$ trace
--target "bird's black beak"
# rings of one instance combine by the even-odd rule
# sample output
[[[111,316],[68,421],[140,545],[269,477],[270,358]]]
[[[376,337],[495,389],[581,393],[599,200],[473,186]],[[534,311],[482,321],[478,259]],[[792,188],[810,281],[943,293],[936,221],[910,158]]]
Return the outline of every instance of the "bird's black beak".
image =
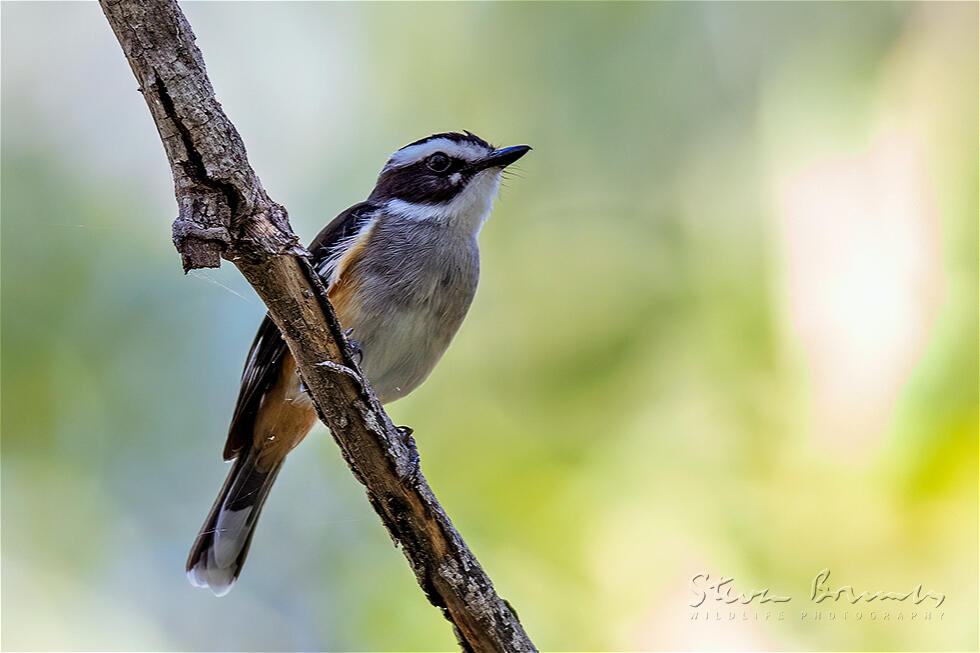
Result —
[[[503,168],[513,163],[519,159],[532,149],[529,145],[517,145],[498,149],[492,152],[485,158],[477,163],[475,167],[480,170],[495,167]]]

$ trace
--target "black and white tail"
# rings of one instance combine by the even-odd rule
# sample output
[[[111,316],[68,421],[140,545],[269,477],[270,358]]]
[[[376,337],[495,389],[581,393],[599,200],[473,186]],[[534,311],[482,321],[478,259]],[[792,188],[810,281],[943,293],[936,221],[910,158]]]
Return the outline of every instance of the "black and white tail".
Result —
[[[193,585],[200,587],[209,587],[216,596],[223,596],[230,591],[242,568],[263,505],[282,465],[283,460],[278,461],[270,470],[260,471],[257,467],[254,452],[250,450],[241,454],[234,462],[229,474],[191,549],[186,566],[188,578]]]

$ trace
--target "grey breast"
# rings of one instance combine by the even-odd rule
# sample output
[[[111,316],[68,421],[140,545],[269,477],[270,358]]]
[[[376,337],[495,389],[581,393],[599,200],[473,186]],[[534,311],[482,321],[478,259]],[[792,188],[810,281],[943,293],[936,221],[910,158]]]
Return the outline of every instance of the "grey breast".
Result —
[[[425,379],[445,351],[467,312],[476,290],[479,268],[479,256],[475,235],[459,233],[450,226],[428,222],[382,218],[374,225],[364,258],[358,262],[359,310],[354,322],[352,335],[363,351],[362,368],[382,402],[392,401],[409,393]]]

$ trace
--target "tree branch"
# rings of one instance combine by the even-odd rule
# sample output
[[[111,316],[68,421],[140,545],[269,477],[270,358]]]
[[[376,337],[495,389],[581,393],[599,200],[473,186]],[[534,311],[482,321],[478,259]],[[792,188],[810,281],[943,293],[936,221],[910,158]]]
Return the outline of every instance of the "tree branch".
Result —
[[[173,242],[181,255],[184,270],[219,266],[221,257],[233,262],[259,294],[290,348],[320,416],[329,427],[355,477],[366,486],[368,499],[396,544],[401,547],[430,603],[440,608],[453,625],[464,651],[531,651],[536,650],[509,605],[496,594],[493,585],[435,497],[419,469],[419,461],[411,436],[394,427],[351,356],[321,281],[291,229],[285,208],[270,199],[249,164],[242,139],[216,99],[191,27],[174,0],[101,0],[101,5],[134,72],[158,130],[173,172],[179,214],[173,225]]]

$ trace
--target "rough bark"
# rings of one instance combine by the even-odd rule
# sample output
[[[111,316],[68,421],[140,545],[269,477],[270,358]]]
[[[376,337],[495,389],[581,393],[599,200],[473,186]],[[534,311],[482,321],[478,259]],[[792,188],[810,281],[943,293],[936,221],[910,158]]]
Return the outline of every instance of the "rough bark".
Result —
[[[465,651],[535,651],[512,608],[497,595],[491,582],[436,499],[421,472],[412,436],[394,427],[360,372],[320,282],[289,224],[286,210],[270,199],[250,165],[240,136],[217,102],[190,25],[174,0],[102,0],[101,5],[138,80],[172,167],[178,210],[172,236],[185,270],[219,266],[221,257],[233,262],[260,295],[293,354],[322,420],[327,424],[355,477],[366,486],[368,499],[396,544],[402,549],[429,601],[444,612]]]

